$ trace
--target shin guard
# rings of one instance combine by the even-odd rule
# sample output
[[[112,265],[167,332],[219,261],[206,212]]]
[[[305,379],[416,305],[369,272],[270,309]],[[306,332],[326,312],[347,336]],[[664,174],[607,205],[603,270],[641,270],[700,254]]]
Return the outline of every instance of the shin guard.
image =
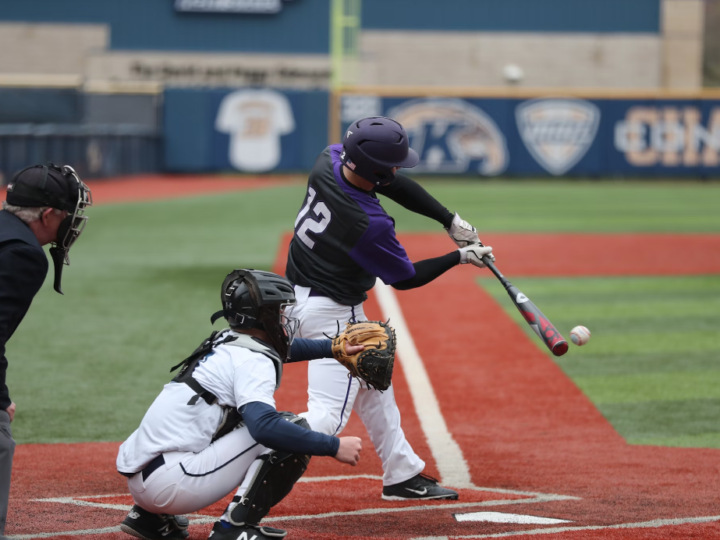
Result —
[[[237,526],[246,525],[258,525],[261,519],[269,513],[270,509],[290,493],[294,485],[305,472],[310,460],[310,456],[277,451],[272,451],[259,457],[262,463],[256,470],[247,490],[244,495],[234,497],[228,509],[227,515],[230,523]],[[281,413],[288,420],[307,429],[311,429],[308,423],[304,418],[287,413]]]

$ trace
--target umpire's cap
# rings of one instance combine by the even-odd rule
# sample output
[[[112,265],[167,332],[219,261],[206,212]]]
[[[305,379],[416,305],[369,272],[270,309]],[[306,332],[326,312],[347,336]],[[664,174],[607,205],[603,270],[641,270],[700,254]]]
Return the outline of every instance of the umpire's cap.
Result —
[[[78,181],[68,174],[63,174],[63,169],[52,164],[47,165],[36,165],[25,168],[15,175],[8,186],[6,199],[8,204],[21,207],[50,207],[67,211],[71,213],[75,212],[79,196],[79,186]]]

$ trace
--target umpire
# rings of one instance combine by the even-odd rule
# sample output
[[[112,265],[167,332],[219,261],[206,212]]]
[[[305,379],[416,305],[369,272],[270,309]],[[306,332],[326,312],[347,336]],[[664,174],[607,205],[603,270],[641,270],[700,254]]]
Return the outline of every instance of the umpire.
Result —
[[[87,219],[83,210],[92,204],[90,191],[70,166],[57,167],[51,164],[29,167],[19,172],[8,185],[6,200],[0,213],[0,539],[4,531],[7,514],[12,464],[15,443],[11,435],[10,423],[14,417],[16,406],[9,396],[6,380],[8,362],[5,356],[5,346],[27,312],[34,297],[44,282],[48,269],[48,261],[41,246],[51,243],[50,253],[53,260],[55,272],[54,289],[61,294],[61,276],[64,263],[69,265],[68,251],[81,232]]]

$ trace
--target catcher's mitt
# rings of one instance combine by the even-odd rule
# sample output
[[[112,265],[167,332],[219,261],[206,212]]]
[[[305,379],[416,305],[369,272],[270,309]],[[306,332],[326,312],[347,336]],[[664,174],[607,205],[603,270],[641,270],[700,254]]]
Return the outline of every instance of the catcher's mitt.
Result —
[[[332,343],[333,356],[350,371],[351,375],[365,381],[370,388],[374,388],[382,391],[387,389],[391,383],[396,347],[396,338],[394,329],[386,323],[378,321],[365,321],[363,322],[348,322],[345,330],[333,338]],[[353,345],[364,345],[365,349],[355,355],[346,355],[345,348],[346,343]]]

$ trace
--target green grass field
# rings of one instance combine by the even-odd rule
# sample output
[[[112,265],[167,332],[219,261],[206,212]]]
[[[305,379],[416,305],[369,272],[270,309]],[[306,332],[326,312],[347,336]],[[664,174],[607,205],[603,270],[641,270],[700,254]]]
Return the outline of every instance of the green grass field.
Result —
[[[559,279],[518,278],[513,280],[543,311],[568,339],[571,327],[581,324],[591,329],[594,337],[587,346],[580,348],[572,345],[568,355],[554,359],[593,402],[618,431],[629,443],[677,446],[700,446],[720,448],[720,331],[720,276],[694,276],[690,277],[565,278]],[[505,290],[493,279],[478,280],[539,344],[537,338],[508,299]]]
[[[169,378],[168,368],[184,357],[210,332],[209,317],[218,307],[219,284],[230,269],[242,267],[271,268],[281,233],[290,229],[305,192],[301,185],[250,192],[242,192],[167,201],[91,207],[89,225],[71,254],[72,266],[65,268],[64,297],[53,293],[51,275],[8,347],[8,384],[19,409],[12,429],[17,442],[121,441],[136,427],[145,410]],[[594,330],[592,344],[559,361],[561,366],[598,406],[623,436],[633,443],[720,447],[720,430],[713,421],[720,409],[719,368],[720,275],[688,278],[523,279],[517,283],[563,331],[582,323]],[[482,182],[433,180],[423,184],[446,205],[485,232],[720,232],[720,184],[688,182],[504,181]],[[398,231],[439,231],[437,224],[387,202],[386,210],[397,219]],[[482,279],[480,283],[513,311],[496,281]],[[682,246],[670,247],[672,256],[682,256]]]

